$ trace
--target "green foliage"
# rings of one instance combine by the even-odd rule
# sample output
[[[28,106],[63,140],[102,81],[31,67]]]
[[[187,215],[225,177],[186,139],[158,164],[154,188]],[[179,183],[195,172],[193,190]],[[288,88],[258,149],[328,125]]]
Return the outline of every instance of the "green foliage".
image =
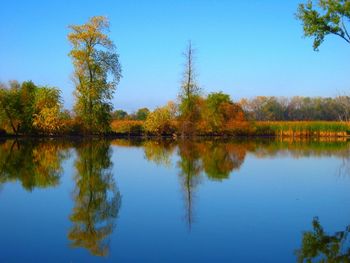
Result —
[[[38,87],[31,81],[26,81],[21,84],[20,95],[20,102],[22,110],[22,119],[21,132],[25,133],[29,133],[32,131],[33,125],[33,120],[35,109],[35,102],[38,90]]]
[[[210,93],[207,97],[207,99],[206,101],[209,109],[213,112],[217,112],[220,107],[223,103],[232,103],[230,96],[230,95],[222,93],[223,92],[212,92],[214,93]]]
[[[0,114],[3,126],[11,128],[14,134],[25,133],[30,133],[32,130],[32,122],[34,107],[34,101],[35,93],[37,88],[34,83],[30,81],[21,83],[22,85],[15,81],[11,81],[9,87],[3,84],[2,84],[0,88]]]
[[[186,121],[197,122],[200,117],[200,112],[201,104],[203,100],[199,95],[192,95],[191,97],[187,98],[183,98],[180,103],[179,106],[180,119]]]
[[[313,46],[314,50],[317,50],[324,40],[325,36],[331,34],[337,35],[350,44],[350,36],[347,30],[346,26],[350,19],[350,2],[347,0],[318,0],[318,8],[315,8],[312,1],[310,0],[305,4],[300,4],[296,15],[298,19],[302,21],[305,36],[314,38]]]
[[[136,120],[146,120],[148,115],[149,115],[150,112],[148,108],[140,108],[142,109],[138,109],[138,111],[136,113]]]
[[[115,110],[112,114],[112,119],[115,120],[123,120],[127,118],[128,117],[128,113],[126,111],[120,110]]]
[[[1,123],[4,128],[11,128],[13,134],[24,134],[26,135],[36,133],[46,133],[50,134],[59,132],[61,125],[61,114],[62,104],[60,95],[60,91],[56,88],[50,87],[42,87],[36,86],[32,81],[28,81],[21,84],[17,82],[11,82],[9,87],[2,85],[0,88],[0,115]]]
[[[210,127],[204,127],[208,130],[215,132],[222,130],[225,119],[225,118],[222,105],[227,104],[232,104],[232,102],[229,95],[221,92],[213,92],[208,95],[206,101],[206,107],[208,108],[201,113],[206,115],[201,118],[206,119],[207,119],[208,125],[206,125]]]
[[[110,100],[121,77],[121,67],[119,61],[119,57],[115,50],[115,46],[106,33],[109,29],[109,23],[106,17],[100,16],[95,16],[90,19],[88,23],[81,25],[75,25],[70,27],[72,31],[68,36],[73,48],[69,54],[72,59],[74,68],[74,77],[76,84],[75,96],[77,100],[75,106],[76,115],[82,120],[86,133],[104,133],[109,131],[110,127],[112,106]]]

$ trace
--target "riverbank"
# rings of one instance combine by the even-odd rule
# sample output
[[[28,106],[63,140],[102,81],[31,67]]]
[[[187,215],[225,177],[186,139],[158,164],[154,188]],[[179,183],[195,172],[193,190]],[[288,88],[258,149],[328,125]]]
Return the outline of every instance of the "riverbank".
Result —
[[[206,138],[219,138],[242,137],[270,137],[293,138],[350,138],[350,123],[342,122],[310,121],[303,121],[287,122],[283,121],[267,122],[240,122],[232,123],[229,128],[223,130],[213,131],[208,131],[197,129],[191,134],[181,134],[178,122],[172,122],[170,127],[167,131],[160,134],[154,134],[147,132],[144,126],[146,122],[135,120],[116,120],[111,123],[111,132],[104,134],[63,133],[55,134],[37,134],[23,135],[25,134],[16,135],[3,132],[0,132],[0,139],[13,138],[89,138],[161,138],[189,138],[193,137]]]
[[[237,136],[250,137],[350,137],[350,123],[345,122],[323,121],[292,121],[288,122],[284,121],[264,122],[251,122],[244,121],[232,123],[229,127],[222,130],[214,131],[207,131],[197,128],[192,136],[207,137]],[[113,132],[120,135],[137,136],[154,136],[154,134],[150,134],[145,131],[144,125],[144,121],[126,120],[116,120],[112,122],[111,127]],[[170,129],[172,132],[160,134],[163,136],[174,136],[176,137],[181,136],[179,125],[177,122],[173,122]]]

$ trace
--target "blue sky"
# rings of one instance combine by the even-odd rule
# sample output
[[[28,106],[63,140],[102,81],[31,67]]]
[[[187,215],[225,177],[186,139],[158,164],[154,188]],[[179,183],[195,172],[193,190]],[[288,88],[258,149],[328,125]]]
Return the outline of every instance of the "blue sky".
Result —
[[[216,0],[138,1],[101,0],[97,1],[78,0],[74,1],[24,1],[2,0],[0,4],[1,15],[0,34],[0,82],[16,79],[20,81],[31,80],[41,85],[57,86],[62,90],[66,108],[70,108],[74,102],[73,92],[74,86],[71,77],[73,69],[68,55],[70,48],[67,38],[69,24],[82,24],[95,15],[106,15],[111,21],[111,38],[116,44],[123,69],[123,76],[113,100],[114,107],[132,111],[145,106],[151,108],[165,104],[169,100],[177,99],[183,65],[182,53],[188,41],[192,40],[197,51],[197,62],[198,80],[205,93],[220,90],[231,95],[234,100],[260,95],[291,96],[295,95],[310,96],[334,96],[341,92],[349,92],[350,85],[348,59],[350,55],[349,45],[338,37],[329,36],[321,47],[319,53],[312,50],[312,40],[303,38],[301,24],[293,17],[300,0],[277,1],[279,0],[249,1]]]

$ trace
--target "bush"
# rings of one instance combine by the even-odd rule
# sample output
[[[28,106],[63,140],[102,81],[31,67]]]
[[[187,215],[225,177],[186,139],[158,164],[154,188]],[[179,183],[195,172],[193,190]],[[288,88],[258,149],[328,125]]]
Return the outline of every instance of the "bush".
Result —
[[[168,135],[172,134],[176,131],[175,122],[173,121],[174,117],[170,105],[167,105],[167,106],[159,108],[149,114],[145,122],[145,129],[148,133],[158,135]]]

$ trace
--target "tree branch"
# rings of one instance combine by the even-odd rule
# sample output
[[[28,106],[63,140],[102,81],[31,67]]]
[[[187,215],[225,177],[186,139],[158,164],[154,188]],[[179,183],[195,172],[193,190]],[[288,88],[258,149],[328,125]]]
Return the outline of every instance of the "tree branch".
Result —
[[[350,41],[350,36],[348,32],[344,23],[343,16],[341,18],[342,26],[343,30]]]

